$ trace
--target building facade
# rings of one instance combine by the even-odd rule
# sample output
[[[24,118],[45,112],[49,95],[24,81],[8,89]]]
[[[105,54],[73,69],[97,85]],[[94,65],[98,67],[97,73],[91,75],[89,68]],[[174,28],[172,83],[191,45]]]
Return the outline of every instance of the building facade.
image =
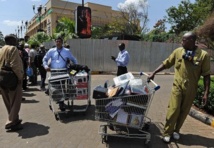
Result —
[[[57,20],[58,20],[62,17],[67,17],[75,21],[75,12],[77,7],[82,5],[82,4],[59,0],[49,0],[46,4],[41,10],[41,13],[37,13],[28,23],[26,34],[26,36],[31,36],[37,33],[38,30],[41,29],[49,35],[53,34],[57,24]],[[115,19],[121,16],[119,11],[113,10],[112,11],[112,7],[93,3],[88,2],[83,5],[87,7],[91,8],[91,22],[92,26],[104,26],[104,25],[109,23]]]

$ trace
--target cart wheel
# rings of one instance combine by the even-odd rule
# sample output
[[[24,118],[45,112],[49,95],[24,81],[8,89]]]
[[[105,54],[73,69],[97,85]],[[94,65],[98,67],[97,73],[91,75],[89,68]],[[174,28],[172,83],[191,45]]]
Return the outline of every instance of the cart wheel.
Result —
[[[145,144],[146,148],[150,148],[151,146],[151,142],[148,140],[146,140]]]
[[[102,131],[105,135],[107,132],[107,126],[103,126],[102,129]]]
[[[107,143],[108,139],[108,136],[104,135],[102,135],[102,143]]]
[[[150,128],[150,124],[149,123],[145,123],[144,128],[143,126],[143,130],[148,131]]]
[[[57,113],[53,114],[55,115],[55,118],[58,122],[59,118],[59,114]]]
[[[49,106],[50,110],[52,110],[52,106],[50,104]]]

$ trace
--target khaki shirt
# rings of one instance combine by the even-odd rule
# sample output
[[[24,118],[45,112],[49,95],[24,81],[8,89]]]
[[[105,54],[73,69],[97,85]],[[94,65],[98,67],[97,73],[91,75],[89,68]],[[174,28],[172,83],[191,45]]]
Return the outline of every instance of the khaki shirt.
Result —
[[[23,80],[23,76],[24,74],[22,60],[19,54],[18,49],[14,46],[12,46],[6,45],[2,47],[0,51],[0,66],[1,68],[4,64],[4,62],[8,62],[7,63],[12,69],[17,76],[19,81],[22,81]]]
[[[200,77],[201,76],[205,76],[210,74],[210,58],[207,52],[198,48],[196,49],[194,57],[192,61],[185,60],[181,57],[185,54],[185,49],[182,47],[175,49],[173,52],[163,63],[166,68],[169,68],[173,66],[174,64],[174,69],[175,73],[174,77],[176,82],[181,83],[191,84],[191,86],[196,86],[197,88],[198,81]]]

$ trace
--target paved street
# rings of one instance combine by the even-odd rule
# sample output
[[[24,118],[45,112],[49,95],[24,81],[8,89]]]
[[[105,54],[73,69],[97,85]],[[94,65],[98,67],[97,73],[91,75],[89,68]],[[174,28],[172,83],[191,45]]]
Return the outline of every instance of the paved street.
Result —
[[[39,91],[39,86],[29,86],[29,90],[23,93],[27,101],[23,101],[20,116],[23,120],[23,130],[15,132],[5,132],[4,126],[6,119],[6,109],[1,98],[0,105],[0,140],[1,148],[16,148],[20,147],[25,148],[62,148],[103,148],[107,147],[112,148],[139,148],[145,147],[144,140],[130,139],[111,137],[110,136],[108,144],[103,144],[100,136],[98,133],[99,126],[106,123],[104,122],[95,121],[94,116],[95,107],[94,102],[92,98],[92,105],[86,113],[86,115],[78,113],[65,115],[60,116],[63,121],[56,121],[53,113],[49,108],[49,97],[43,92]],[[150,147],[155,148],[184,148],[188,147],[197,148],[209,148],[214,147],[214,128],[203,123],[189,116],[187,118],[181,130],[181,139],[178,141],[173,141],[168,145],[162,142],[161,137],[162,128],[165,122],[166,109],[168,104],[169,95],[172,83],[173,75],[157,75],[154,80],[162,87],[156,92],[149,110],[148,116],[153,120],[149,130],[152,136],[151,140]],[[103,85],[106,80],[111,80],[115,75],[92,75],[91,90],[92,93],[94,87],[98,85]],[[78,104],[78,100],[74,102]]]

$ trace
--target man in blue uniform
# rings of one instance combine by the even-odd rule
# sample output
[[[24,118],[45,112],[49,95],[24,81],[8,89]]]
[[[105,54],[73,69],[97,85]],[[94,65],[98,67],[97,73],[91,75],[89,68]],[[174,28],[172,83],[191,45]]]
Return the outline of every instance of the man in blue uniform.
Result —
[[[120,45],[119,43],[119,47],[118,45],[120,52],[119,51],[118,55],[116,59],[114,56],[111,56],[111,59],[115,61],[117,64],[118,68],[117,72],[117,76],[119,76],[128,72],[127,67],[127,66],[129,62],[130,57],[128,52],[129,51],[125,50],[125,45],[126,44],[122,43]]]
[[[65,69],[67,65],[68,60],[70,60],[73,64],[77,64],[77,61],[75,57],[74,57],[69,49],[63,47],[63,39],[60,37],[59,37],[55,40],[56,44],[56,47],[50,49],[46,54],[43,59],[43,65],[46,70],[47,71],[51,71],[51,69]],[[65,107],[64,100],[62,101],[58,101],[60,110],[64,111],[65,109]],[[51,59],[50,67],[48,64],[49,59]]]

